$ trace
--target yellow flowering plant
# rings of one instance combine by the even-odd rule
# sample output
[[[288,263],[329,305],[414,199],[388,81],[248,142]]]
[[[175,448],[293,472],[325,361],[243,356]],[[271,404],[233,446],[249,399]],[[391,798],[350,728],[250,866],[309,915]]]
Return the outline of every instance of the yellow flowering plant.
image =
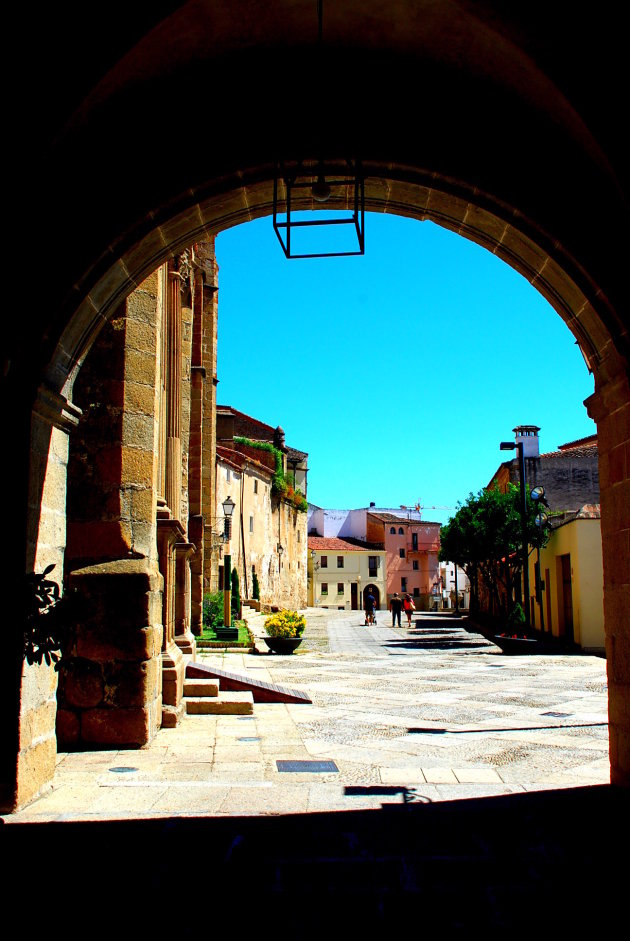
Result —
[[[267,634],[271,637],[288,638],[301,637],[306,625],[306,620],[304,616],[295,611],[287,610],[283,610],[272,615],[265,620],[264,624]]]

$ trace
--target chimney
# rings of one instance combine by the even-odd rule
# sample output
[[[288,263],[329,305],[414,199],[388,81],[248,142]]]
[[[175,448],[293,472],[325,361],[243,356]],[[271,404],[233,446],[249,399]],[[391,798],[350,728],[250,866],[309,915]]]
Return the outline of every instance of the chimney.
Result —
[[[375,506],[375,502],[371,501],[373,502],[370,502],[370,508],[376,507]]]
[[[523,442],[523,453],[525,458],[539,458],[539,439],[538,434],[540,427],[532,425],[521,425],[514,428],[515,438],[516,442]]]

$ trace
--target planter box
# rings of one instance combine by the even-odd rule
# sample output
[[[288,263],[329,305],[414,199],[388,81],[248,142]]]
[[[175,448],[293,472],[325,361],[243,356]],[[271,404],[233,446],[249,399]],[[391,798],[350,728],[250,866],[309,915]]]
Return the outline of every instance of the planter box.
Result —
[[[302,637],[293,637],[289,638],[281,637],[265,637],[264,640],[267,645],[273,653],[284,654],[292,654],[296,648],[302,643]]]

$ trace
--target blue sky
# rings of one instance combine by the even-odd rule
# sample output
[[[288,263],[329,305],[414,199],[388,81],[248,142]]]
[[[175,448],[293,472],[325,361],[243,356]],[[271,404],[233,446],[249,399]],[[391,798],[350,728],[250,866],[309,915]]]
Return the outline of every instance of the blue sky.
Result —
[[[322,506],[343,507],[410,505],[421,501],[425,518],[445,522],[453,511],[428,509],[435,505],[451,507],[486,485],[503,458],[498,442],[513,439],[512,428],[521,423],[540,425],[541,451],[596,432],[595,424],[588,417],[582,401],[593,392],[593,380],[571,333],[546,301],[516,272],[483,248],[432,223],[373,213],[366,214],[366,255],[359,257],[286,261],[268,217],[222,232],[216,243],[219,277],[218,401],[285,429],[287,444],[309,452],[309,500]]]

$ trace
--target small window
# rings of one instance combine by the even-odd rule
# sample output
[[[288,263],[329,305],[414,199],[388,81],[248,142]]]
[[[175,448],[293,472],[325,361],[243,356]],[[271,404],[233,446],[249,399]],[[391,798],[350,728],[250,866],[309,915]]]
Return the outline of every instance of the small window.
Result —
[[[321,557],[321,568],[327,568],[328,566],[328,560],[327,556],[323,555]]]
[[[401,577],[401,591],[406,593],[407,589],[407,578],[405,577]]]
[[[321,586],[321,594],[323,595],[327,595],[328,593],[328,583],[322,583]]]
[[[249,520],[249,532],[253,534],[254,528],[254,517],[250,515]]]
[[[297,536],[297,542],[300,543],[301,541],[301,533],[298,529]]]
[[[419,550],[418,549],[418,534],[416,533],[412,533],[412,549],[415,551]]]
[[[420,590],[418,586],[415,586],[413,590],[414,597],[418,597],[420,594]]]
[[[377,577],[377,557],[373,556],[369,556],[368,562],[369,570],[369,577],[373,578]]]
[[[345,588],[345,587],[344,583],[338,583],[338,590],[337,588],[338,594],[344,594]]]
[[[342,556],[337,556],[337,567],[339,568],[343,568],[344,566],[344,557]]]
[[[392,526],[391,528],[390,526],[390,534],[396,534],[396,528]]]
[[[226,468],[226,481],[229,482],[231,478],[231,473],[229,468]]]
[[[398,535],[404,535],[404,529],[401,527],[399,527],[398,530]]]
[[[419,564],[418,560],[413,560],[412,564],[413,570],[417,571],[418,569],[419,571]]]
[[[254,493],[258,493],[258,480],[256,479],[254,479],[253,484],[253,491]]]
[[[401,547],[400,549],[399,547],[399,557],[403,559],[405,558],[405,549]]]

